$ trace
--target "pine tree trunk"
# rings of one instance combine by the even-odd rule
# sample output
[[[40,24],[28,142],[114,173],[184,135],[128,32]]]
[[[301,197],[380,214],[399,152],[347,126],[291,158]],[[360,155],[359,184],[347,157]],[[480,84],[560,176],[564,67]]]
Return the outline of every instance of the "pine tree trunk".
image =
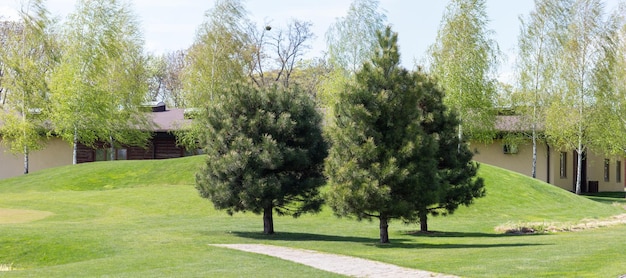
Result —
[[[380,243],[390,243],[389,239],[388,230],[388,218],[384,216],[380,216],[379,221],[380,219],[380,226],[379,224],[380,230]]]
[[[427,224],[428,217],[428,213],[421,213],[421,211],[419,216],[420,224],[420,231],[423,232],[428,232],[428,222]]]
[[[264,208],[263,218],[264,226],[264,231],[263,233],[268,235],[273,234],[274,234],[273,217],[272,213],[273,207],[269,206],[271,207],[268,207]]]

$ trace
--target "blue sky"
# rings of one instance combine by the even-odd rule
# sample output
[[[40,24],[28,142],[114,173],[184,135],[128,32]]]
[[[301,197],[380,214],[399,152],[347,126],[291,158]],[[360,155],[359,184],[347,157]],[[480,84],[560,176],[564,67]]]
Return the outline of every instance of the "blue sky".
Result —
[[[133,0],[133,7],[142,25],[146,42],[146,50],[155,53],[159,53],[186,48],[192,44],[197,27],[203,22],[205,11],[214,6],[214,1],[190,0]],[[380,0],[380,7],[386,11],[389,23],[398,34],[403,66],[411,69],[415,63],[424,64],[424,59],[427,48],[434,42],[447,1],[443,0]],[[283,26],[292,18],[311,21],[313,25],[313,31],[317,37],[308,56],[319,56],[325,47],[324,35],[328,27],[337,18],[345,15],[351,0],[247,0],[245,4],[253,20],[260,25],[269,20],[273,26]],[[487,10],[490,20],[489,29],[494,31],[493,37],[498,43],[501,50],[506,56],[500,71],[501,79],[507,80],[510,73],[510,65],[513,61],[519,28],[519,16],[528,14],[533,8],[534,0],[487,0]],[[62,18],[74,9],[75,0],[46,0],[47,6],[51,13]],[[19,10],[22,3],[28,0],[0,0],[0,16],[9,16]],[[607,11],[617,5],[618,0],[607,0]]]

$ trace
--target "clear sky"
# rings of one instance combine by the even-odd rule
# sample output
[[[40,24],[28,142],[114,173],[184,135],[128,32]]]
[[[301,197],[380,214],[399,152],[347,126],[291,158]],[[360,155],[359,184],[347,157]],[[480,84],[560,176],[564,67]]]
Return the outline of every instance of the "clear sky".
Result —
[[[215,5],[213,0],[130,0],[142,26],[146,43],[146,50],[157,54],[187,48],[194,40],[197,27],[203,22],[206,11]],[[416,63],[423,64],[427,48],[434,43],[444,10],[448,0],[380,0],[380,7],[386,11],[388,22],[398,34],[403,66],[411,69]],[[319,56],[325,48],[324,35],[330,24],[338,18],[345,15],[351,0],[249,0],[244,2],[252,19],[262,26],[266,22],[270,22],[274,26],[285,26],[289,19],[294,18],[313,22],[313,31],[317,37],[308,56]],[[510,67],[515,55],[515,48],[519,31],[519,16],[528,14],[533,8],[534,0],[487,0],[487,10],[490,21],[489,27],[494,33],[493,37],[498,43],[501,50],[505,55],[503,64],[500,71],[501,78],[506,80],[510,74]],[[75,0],[47,0],[46,5],[51,13],[63,19],[66,15],[74,10]],[[15,14],[25,0],[0,0],[0,16],[10,16]],[[606,0],[607,12],[617,5],[618,0]]]

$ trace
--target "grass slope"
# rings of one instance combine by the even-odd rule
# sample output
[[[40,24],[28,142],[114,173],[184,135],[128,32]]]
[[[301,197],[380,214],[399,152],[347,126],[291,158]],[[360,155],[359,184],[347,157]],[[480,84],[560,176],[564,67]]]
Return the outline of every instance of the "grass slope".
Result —
[[[14,277],[31,276],[61,277],[74,276],[142,276],[165,277],[173,276],[268,277],[332,277],[336,275],[274,258],[207,246],[211,243],[263,243],[317,250],[372,259],[404,266],[470,277],[584,276],[593,277],[615,277],[626,273],[622,265],[626,258],[623,236],[626,232],[625,225],[581,232],[526,236],[511,236],[495,233],[494,228],[505,223],[526,222],[574,222],[587,218],[601,218],[625,212],[621,207],[581,197],[524,176],[487,165],[481,166],[480,175],[486,179],[487,197],[477,200],[474,206],[461,208],[454,215],[429,219],[430,228],[438,232],[426,235],[413,233],[417,226],[393,222],[390,228],[392,245],[377,245],[378,223],[335,218],[327,208],[317,215],[307,215],[298,219],[275,217],[276,236],[263,236],[261,217],[253,214],[238,214],[232,217],[213,209],[209,201],[199,197],[193,186],[195,170],[205,161],[201,156],[179,159],[152,161],[124,161],[92,163],[46,170],[15,178],[0,181],[0,209],[52,212],[52,216],[26,223],[0,223],[0,266],[10,266],[16,270],[0,274]]]

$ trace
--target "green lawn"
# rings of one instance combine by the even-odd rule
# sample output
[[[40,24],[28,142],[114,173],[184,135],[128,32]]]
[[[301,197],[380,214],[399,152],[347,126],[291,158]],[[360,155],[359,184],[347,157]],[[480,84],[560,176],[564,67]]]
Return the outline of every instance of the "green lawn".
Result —
[[[202,157],[187,158],[155,161],[124,161],[92,163],[46,170],[15,178],[0,181],[0,270],[8,266],[17,270],[0,272],[0,276],[73,277],[98,276],[151,277],[337,277],[329,273],[271,257],[208,246],[213,243],[261,243],[310,249],[371,259],[408,267],[469,277],[616,277],[626,273],[626,224],[580,232],[517,236],[506,235],[495,232],[495,227],[505,224],[535,222],[573,224],[583,219],[597,219],[625,213],[619,196],[609,195],[581,197],[520,175],[483,164],[480,173],[486,180],[487,196],[468,208],[462,208],[452,216],[432,218],[429,222],[432,234],[414,233],[418,226],[392,222],[390,228],[391,245],[378,245],[378,223],[335,218],[327,208],[317,215],[307,215],[300,218],[275,217],[276,236],[262,236],[262,218],[253,214],[238,214],[232,217],[223,212],[214,210],[210,202],[199,197],[193,186],[195,170],[204,162]],[[43,219],[24,223],[2,214],[3,209],[14,213],[24,210],[24,215],[37,219],[36,211],[41,211]]]

